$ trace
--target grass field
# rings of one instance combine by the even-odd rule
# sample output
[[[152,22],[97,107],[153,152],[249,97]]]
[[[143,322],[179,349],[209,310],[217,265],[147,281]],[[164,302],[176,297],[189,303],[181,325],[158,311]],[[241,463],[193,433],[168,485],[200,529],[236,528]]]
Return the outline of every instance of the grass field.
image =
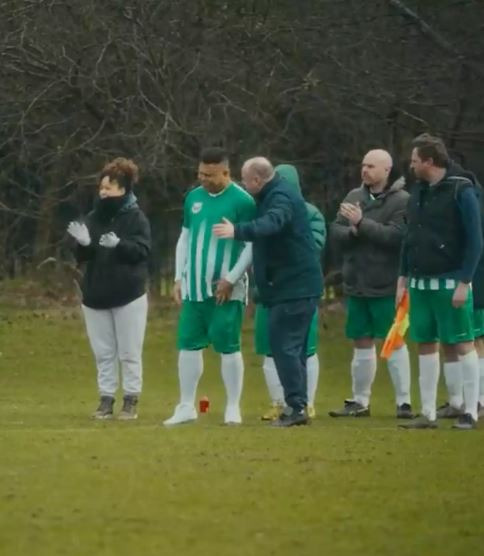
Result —
[[[257,419],[267,402],[258,358],[252,354],[251,321],[245,332],[246,378],[243,402],[244,426],[221,427],[224,399],[217,358],[209,352],[199,393],[209,395],[212,410],[195,425],[166,430],[159,423],[170,414],[177,397],[176,354],[174,347],[174,316],[152,315],[145,350],[145,388],[138,422],[94,422],[88,418],[97,402],[93,364],[81,320],[64,314],[16,313],[0,321],[0,556],[126,556],[184,555],[251,556],[279,554],[349,556],[353,554],[415,556],[484,554],[484,431],[456,432],[445,422],[439,431],[403,431],[396,428],[391,386],[385,367],[379,369],[372,402],[372,419],[331,421],[326,412],[348,396],[350,347],[341,336],[341,316],[329,316],[321,347],[323,369],[318,398],[318,417],[311,427],[282,430],[266,427]]]

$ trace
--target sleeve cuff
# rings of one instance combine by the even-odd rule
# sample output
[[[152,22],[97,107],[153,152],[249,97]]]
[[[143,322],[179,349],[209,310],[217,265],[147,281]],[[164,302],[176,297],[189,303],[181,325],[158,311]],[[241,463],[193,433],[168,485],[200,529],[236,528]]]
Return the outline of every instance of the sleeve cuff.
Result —
[[[238,225],[234,225],[234,239],[238,240],[242,240],[244,239],[243,234],[243,226],[240,224],[236,224]]]

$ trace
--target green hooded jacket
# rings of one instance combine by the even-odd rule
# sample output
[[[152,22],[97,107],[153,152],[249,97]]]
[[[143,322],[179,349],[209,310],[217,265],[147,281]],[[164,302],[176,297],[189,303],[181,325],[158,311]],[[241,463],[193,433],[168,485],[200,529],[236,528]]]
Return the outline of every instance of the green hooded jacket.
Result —
[[[325,219],[323,215],[316,206],[310,203],[306,202],[307,213],[314,239],[319,250],[322,252],[326,243],[326,226]],[[300,191],[301,189],[299,175],[295,166],[287,164],[280,164],[274,168],[281,177]]]

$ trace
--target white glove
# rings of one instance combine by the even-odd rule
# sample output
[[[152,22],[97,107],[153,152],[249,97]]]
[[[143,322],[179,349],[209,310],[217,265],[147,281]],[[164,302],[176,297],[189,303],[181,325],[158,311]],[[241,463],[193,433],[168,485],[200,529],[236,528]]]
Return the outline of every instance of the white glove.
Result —
[[[118,244],[120,242],[120,238],[113,232],[108,232],[110,233],[104,234],[101,236],[99,241],[99,245],[106,248],[115,248]]]
[[[68,226],[67,231],[80,245],[85,246],[90,245],[91,241],[89,230],[85,224],[76,221],[72,221]]]

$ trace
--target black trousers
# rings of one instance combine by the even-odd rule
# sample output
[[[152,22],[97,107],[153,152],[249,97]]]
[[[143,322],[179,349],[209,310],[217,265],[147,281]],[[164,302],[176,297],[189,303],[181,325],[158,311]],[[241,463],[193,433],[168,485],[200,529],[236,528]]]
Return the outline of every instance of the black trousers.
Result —
[[[311,322],[318,303],[318,298],[307,298],[284,302],[269,307],[269,338],[271,350],[284,393],[286,405],[299,412],[307,406],[307,369],[306,365],[308,336]]]

